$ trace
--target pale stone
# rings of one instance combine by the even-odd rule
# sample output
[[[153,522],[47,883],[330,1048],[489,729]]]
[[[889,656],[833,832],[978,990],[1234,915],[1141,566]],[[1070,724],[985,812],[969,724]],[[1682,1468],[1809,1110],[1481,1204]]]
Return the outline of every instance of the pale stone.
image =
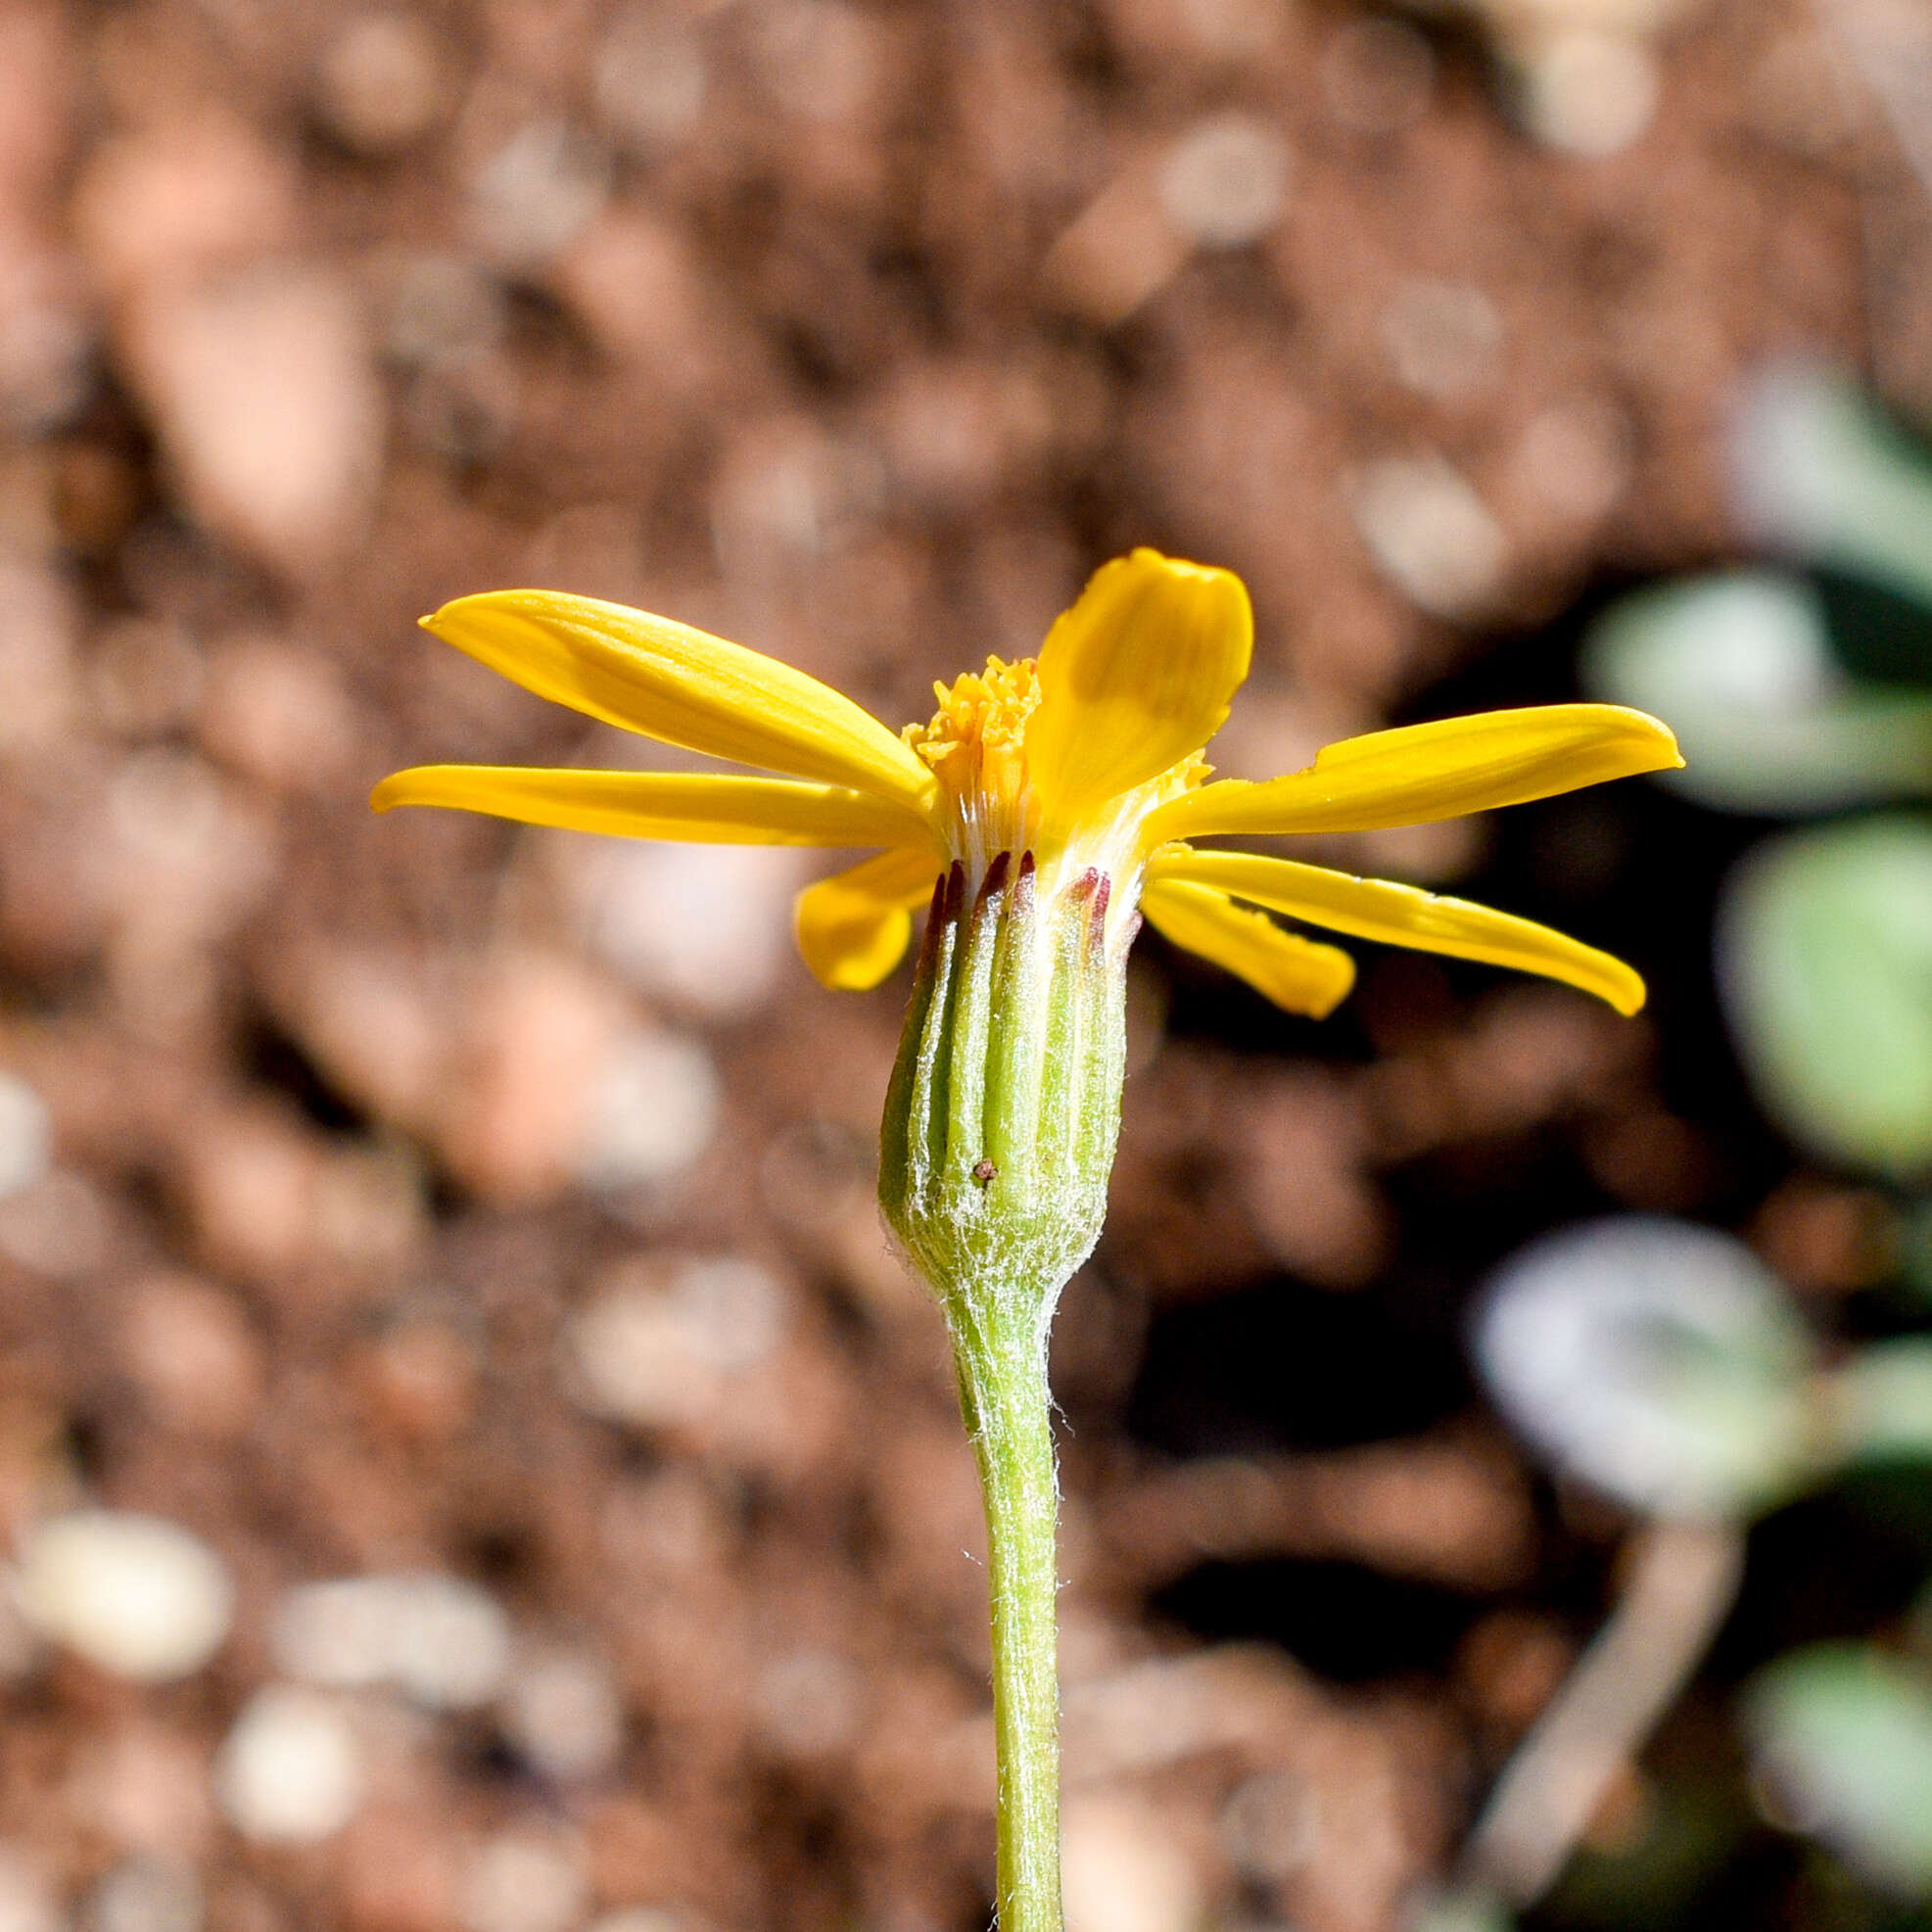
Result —
[[[1465,479],[1440,456],[1385,457],[1368,464],[1355,479],[1350,495],[1355,523],[1377,563],[1413,603],[1431,615],[1454,619],[1475,614],[1497,590],[1507,560],[1507,542],[1496,518]]]
[[[1042,282],[1048,298],[1104,327],[1124,320],[1165,285],[1189,259],[1190,241],[1166,212],[1155,183],[1144,167],[1129,167],[1100,192],[1056,241],[1043,265]]]
[[[52,1154],[52,1126],[47,1107],[35,1089],[20,1077],[0,1069],[0,1199],[20,1193],[43,1177],[49,1170]]]
[[[614,1767],[624,1744],[624,1712],[609,1667],[596,1655],[577,1650],[549,1650],[526,1658],[516,1670],[503,1702],[502,1722],[507,1741],[535,1770],[561,1783],[597,1777]]]
[[[299,1687],[272,1685],[257,1693],[242,1712],[218,1754],[214,1774],[215,1799],[224,1816],[245,1838],[292,1845],[317,1843],[332,1836],[347,1824],[362,1801],[366,1778],[362,1756],[351,1720],[335,1701]]]
[[[226,1637],[233,1616],[234,1590],[226,1566],[206,1544],[176,1524],[151,1516],[89,1508],[51,1519],[30,1531],[22,1550],[17,1594],[22,1612],[37,1633],[77,1653],[107,1672],[138,1682],[168,1682],[189,1676],[207,1663]]]
[[[1247,115],[1225,114],[1202,120],[1176,143],[1160,169],[1156,182],[1161,207],[1180,233],[1203,247],[1236,248],[1261,239],[1280,221],[1286,205],[1291,175],[1291,156],[1285,139],[1269,124]]]
[[[787,1315],[782,1288],[767,1271],[749,1262],[723,1255],[669,1263],[622,1263],[607,1276],[601,1293],[567,1330],[567,1351],[580,1402],[592,1413],[647,1429],[702,1422],[726,1398],[730,1378],[763,1362],[783,1338]]]
[[[1099,1793],[1075,1797],[1065,1810],[1062,1832],[1062,1881],[1066,1932],[1197,1932],[1205,1911],[1204,1888],[1195,1862],[1166,1828],[1160,1813],[1146,1803],[1122,1796]]]
[[[589,1901],[589,1881],[580,1850],[565,1838],[533,1830],[505,1831],[484,1843],[476,1852],[463,1885],[461,1915],[465,1932],[568,1932],[577,1924]]]
[[[0,1202],[0,1252],[33,1272],[60,1280],[87,1274],[100,1265],[107,1252],[111,1226],[107,1207],[98,1191],[81,1176],[56,1168]]]
[[[588,935],[601,956],[638,990],[711,1019],[739,1018],[764,1006],[785,966],[791,950],[792,901],[807,877],[808,861],[792,848],[606,841],[583,856],[580,869]]]
[[[348,283],[330,269],[276,262],[190,287],[157,289],[131,312],[126,333],[130,373],[150,407],[191,510],[215,533],[296,578],[311,578],[335,560],[365,525],[383,460],[384,403],[371,363],[358,305]]]
[[[67,1921],[56,1901],[45,1875],[30,1855],[12,1843],[0,1841],[0,1932],[63,1932]]]
[[[1418,278],[1405,284],[1382,311],[1377,324],[1394,371],[1405,386],[1424,396],[1448,401],[1491,386],[1501,372],[1502,325],[1494,306],[1481,290],[1466,283]]]
[[[513,269],[540,264],[553,258],[596,216],[609,196],[611,173],[609,156],[592,136],[561,119],[542,119],[526,125],[491,157],[477,176],[473,193],[473,221],[480,240],[495,259]]]
[[[823,1649],[807,1648],[775,1659],[761,1670],[753,1688],[753,1706],[766,1741],[787,1758],[811,1758],[840,1749],[857,1735],[862,1716],[863,1681],[856,1668],[846,1659]]]
[[[278,1604],[270,1626],[270,1645],[280,1670],[307,1683],[337,1690],[390,1685],[428,1710],[473,1710],[495,1699],[509,1676],[512,1636],[507,1617],[490,1593],[458,1579],[430,1571],[366,1576],[303,1585],[289,1591]]]
[[[705,101],[708,75],[702,48],[688,28],[659,8],[636,7],[619,16],[599,48],[593,68],[594,97],[600,119],[612,136],[627,146],[647,152],[681,143],[696,130]]]
[[[1610,401],[1586,398],[1544,406],[1526,424],[1510,458],[1505,482],[1510,494],[1546,520],[1574,526],[1592,524],[1608,513],[1626,490],[1632,474],[1631,432],[1627,418]]]
[[[1546,144],[1589,159],[1618,154],[1638,139],[1652,123],[1660,100],[1662,79],[1656,57],[1642,40],[1630,34],[1580,28],[1557,32],[1533,48],[1525,59],[1522,113],[1530,131]]]
[[[156,1275],[138,1284],[127,1296],[118,1336],[122,1357],[161,1420],[187,1434],[228,1440],[245,1432],[259,1406],[265,1372],[261,1348],[236,1297],[211,1284],[183,1275]]]
[[[323,52],[315,76],[316,107],[322,121],[337,139],[356,153],[379,158],[402,151],[427,133],[442,113],[448,92],[445,56],[441,44],[424,20],[402,13],[367,14],[349,23]]]
[[[204,1905],[201,1885],[192,1867],[170,1859],[140,1855],[121,1860],[98,1881],[84,1904],[83,1932],[201,1932]]]
[[[0,709],[0,752],[49,748],[61,740],[74,709],[73,644],[77,626],[73,594],[55,575],[0,556],[0,605],[8,614],[0,630],[0,686],[8,695]]]
[[[329,796],[340,783],[358,747],[359,722],[336,666],[315,651],[266,636],[233,638],[212,654],[208,664],[198,722],[204,745],[229,767],[272,791]]]
[[[293,238],[296,216],[295,185],[288,161],[263,145],[251,128],[215,109],[111,141],[95,150],[75,193],[73,219],[77,236],[102,281],[117,295],[135,295],[159,283],[191,281],[217,267],[285,248]]]
[[[579,1176],[593,1189],[611,1191],[667,1181],[689,1167],[709,1144],[717,1127],[721,1105],[718,1076],[708,1050],[696,1038],[641,1027],[621,1038],[607,1054],[591,1092],[589,1128],[579,1158]]]

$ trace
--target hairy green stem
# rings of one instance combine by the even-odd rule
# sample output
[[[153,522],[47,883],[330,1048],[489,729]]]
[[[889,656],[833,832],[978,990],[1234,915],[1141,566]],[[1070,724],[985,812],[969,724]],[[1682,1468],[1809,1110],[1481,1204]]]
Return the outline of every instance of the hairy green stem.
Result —
[[[888,1225],[938,1295],[952,1336],[964,1412],[977,1460],[987,1519],[998,1772],[998,1915],[1000,1932],[1060,1932],[1056,1535],[1057,1482],[1046,1370],[1046,1337],[1060,1291],[1093,1248],[1104,1220],[1124,1070],[1124,953],[1107,948],[1109,881],[1092,869],[1044,887],[1030,854],[999,853],[975,882],[956,864],[936,890],[881,1127],[880,1204]]]
[[[965,1418],[974,1445],[987,1522],[995,1721],[998,1765],[997,1905],[999,1932],[1060,1932],[1059,1710],[1057,1651],[1057,1478],[1043,1348],[1035,1334],[997,1334],[955,1320],[955,1347]]]

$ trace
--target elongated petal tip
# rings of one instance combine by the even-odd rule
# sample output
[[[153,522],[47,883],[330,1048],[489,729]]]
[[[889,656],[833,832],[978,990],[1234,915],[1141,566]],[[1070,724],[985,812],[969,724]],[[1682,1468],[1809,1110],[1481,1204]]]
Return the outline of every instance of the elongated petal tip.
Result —
[[[1632,1017],[1642,1010],[1647,1002],[1647,987],[1641,976],[1621,962],[1616,962],[1624,970],[1614,978],[1606,975],[1605,983],[1583,989],[1596,992],[1623,1017]]]
[[[1667,770],[1683,768],[1685,761],[1672,730],[1656,717],[1631,707],[1601,705],[1590,709],[1615,718],[1628,729],[1632,745],[1647,744],[1656,762],[1646,767],[1633,766],[1633,770]]]

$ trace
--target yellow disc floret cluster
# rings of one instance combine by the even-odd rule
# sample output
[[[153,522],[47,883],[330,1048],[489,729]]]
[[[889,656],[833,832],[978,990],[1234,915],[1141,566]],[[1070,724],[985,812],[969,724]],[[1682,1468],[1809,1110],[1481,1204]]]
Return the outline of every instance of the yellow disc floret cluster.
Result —
[[[1028,723],[1041,699],[1037,661],[1024,657],[1010,664],[990,655],[983,673],[964,673],[951,685],[933,684],[937,708],[928,724],[905,726],[902,737],[934,774],[952,824],[955,853],[976,873],[995,853],[1027,849],[1037,835],[1038,810],[1029,787],[1025,738]]]

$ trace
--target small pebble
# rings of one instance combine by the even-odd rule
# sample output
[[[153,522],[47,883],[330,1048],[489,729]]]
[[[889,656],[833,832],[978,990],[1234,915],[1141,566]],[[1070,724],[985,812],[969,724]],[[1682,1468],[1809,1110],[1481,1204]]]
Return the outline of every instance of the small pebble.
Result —
[[[752,1702],[767,1741],[787,1758],[812,1758],[838,1750],[856,1736],[862,1713],[863,1681],[852,1663],[828,1651],[805,1648],[775,1660],[761,1671],[754,1685]]]
[[[176,1861],[142,1855],[123,1859],[109,1869],[89,1893],[82,1911],[82,1932],[200,1932],[205,1909],[201,1886],[192,1867]]]
[[[584,130],[560,119],[542,119],[527,125],[493,155],[477,176],[472,197],[477,235],[496,260],[511,268],[529,268],[548,261],[588,225],[608,199],[611,182],[610,159],[600,144]]]
[[[718,1077],[711,1055],[696,1038],[641,1028],[619,1040],[606,1057],[594,1082],[589,1128],[579,1161],[580,1176],[593,1189],[614,1190],[665,1181],[690,1166],[710,1144],[722,1108]]]
[[[688,1914],[658,1907],[629,1906],[606,1912],[591,1922],[588,1932],[691,1932],[692,1922]]]
[[[1527,503],[1534,504],[1545,516],[1573,525],[1592,523],[1611,511],[1630,482],[1632,432],[1627,418],[1611,401],[1585,398],[1573,401],[1548,404],[1527,422],[1508,462],[1508,487]]]
[[[700,1421],[724,1396],[725,1380],[763,1361],[783,1338],[786,1314],[783,1289],[768,1271],[747,1261],[726,1256],[683,1260],[665,1273],[658,1263],[622,1264],[607,1277],[602,1292],[571,1325],[568,1343],[585,1405],[595,1413],[645,1428]]]
[[[0,1252],[30,1271],[58,1280],[85,1275],[100,1265],[107,1252],[110,1226],[106,1204],[94,1187],[79,1176],[55,1169],[12,1195],[0,1197]]]
[[[382,470],[385,401],[368,355],[361,300],[345,276],[306,265],[260,266],[199,286],[168,286],[136,312],[124,360],[179,477],[186,505],[201,522],[274,568],[301,578],[327,566],[363,526]]]
[[[1231,1861],[1242,1875],[1262,1883],[1277,1883],[1306,1863],[1316,1849],[1319,1822],[1313,1794],[1303,1779],[1283,1770],[1251,1775],[1234,1790],[1221,1815],[1221,1836]]]
[[[1066,1932],[1191,1932],[1202,1922],[1206,1904],[1202,1876],[1190,1855],[1163,1824],[1159,1814],[1143,1802],[1098,1792],[1074,1799],[1064,1814],[1062,1861]]]
[[[401,264],[391,294],[383,344],[389,355],[410,367],[457,364],[497,348],[508,324],[503,284],[469,260],[453,256],[422,255]]]
[[[0,1069],[0,1199],[20,1193],[41,1179],[49,1169],[52,1152],[52,1127],[47,1107],[37,1092],[20,1077]]]
[[[594,99],[601,122],[616,140],[628,147],[647,151],[678,145],[697,129],[707,92],[707,67],[698,39],[656,9],[635,9],[619,17],[598,51],[593,71]]]
[[[588,1902],[589,1884],[582,1857],[573,1843],[553,1835],[525,1830],[505,1832],[485,1842],[475,1855],[463,1886],[462,1920],[466,1932],[567,1932],[577,1924]]]
[[[1502,325],[1494,306],[1480,289],[1465,283],[1417,278],[1402,287],[1378,316],[1379,331],[1397,377],[1405,386],[1423,396],[1447,401],[1489,386],[1501,372]]]
[[[1050,301],[1107,327],[1125,319],[1177,273],[1188,259],[1191,239],[1164,208],[1157,182],[1150,182],[1141,170],[1129,168],[1103,189],[1058,238],[1043,264],[1042,281]]]
[[[1466,480],[1440,456],[1386,457],[1369,464],[1356,480],[1351,504],[1358,529],[1379,566],[1419,608],[1433,616],[1455,618],[1471,614],[1496,591],[1507,558],[1507,542],[1499,523]]]
[[[752,15],[748,45],[752,66],[775,99],[787,111],[824,122],[849,121],[860,116],[873,97],[886,58],[879,28],[868,13],[841,0],[770,0]]]
[[[1269,232],[1281,218],[1290,184],[1291,159],[1286,142],[1273,127],[1249,116],[1223,115],[1202,120],[1177,143],[1161,168],[1156,186],[1162,208],[1179,232],[1204,247],[1232,248],[1253,243]]]
[[[280,1669],[305,1682],[326,1688],[350,1689],[388,1685],[430,1710],[472,1710],[494,1699],[508,1678],[511,1650],[510,1623],[499,1605],[484,1589],[450,1576],[424,1572],[373,1575],[298,1586],[283,1597],[271,1621],[270,1646]]]
[[[591,1778],[611,1769],[623,1749],[624,1712],[610,1670],[599,1657],[581,1651],[553,1651],[533,1656],[518,1668],[504,1700],[502,1720],[505,1737],[518,1754],[538,1772],[562,1783]]]
[[[125,1362],[157,1416],[167,1426],[189,1434],[229,1440],[246,1430],[259,1402],[265,1374],[260,1345],[235,1298],[224,1291],[186,1275],[156,1275],[139,1284],[127,1297],[118,1334]]]
[[[41,748],[60,742],[75,704],[73,649],[76,616],[71,590],[50,572],[29,568],[14,560],[0,559],[0,606],[8,611],[8,622],[0,628],[0,685],[9,693],[6,705],[0,707],[0,751]]]
[[[840,443],[810,422],[782,414],[737,430],[718,463],[709,499],[713,542],[721,565],[730,578],[761,582],[831,550],[875,509],[882,484],[881,467],[872,453],[851,443]]]
[[[257,1693],[244,1709],[222,1746],[214,1767],[214,1794],[223,1816],[245,1837],[265,1842],[313,1843],[328,1838],[344,1827],[361,1804],[365,1781],[361,1750],[349,1718],[334,1701],[298,1687],[272,1685]]]
[[[12,1843],[0,1842],[0,1932],[62,1932],[67,1921],[42,1871],[30,1855]]]
[[[351,700],[333,665],[318,653],[263,635],[239,638],[227,643],[209,663],[199,721],[201,738],[212,754],[239,773],[273,791],[332,795],[358,747],[358,723]]]
[[[1525,62],[1520,112],[1529,130],[1545,144],[1585,158],[1605,158],[1627,148],[1649,128],[1659,104],[1663,79],[1655,57],[1642,41],[1627,35],[1577,28],[1558,33],[1536,48]]]
[[[589,938],[602,957],[635,987],[709,1019],[738,1018],[762,1006],[778,981],[791,948],[791,902],[807,876],[799,853],[785,848],[683,845],[642,841],[608,841],[584,878]]]
[[[174,1523],[145,1515],[86,1509],[49,1520],[30,1531],[21,1555],[17,1593],[22,1612],[34,1631],[76,1652],[106,1672],[136,1681],[166,1682],[189,1676],[210,1659],[228,1633],[233,1612],[233,1584],[221,1560],[202,1541]]]
[[[315,77],[316,111],[324,126],[350,151],[375,159],[401,152],[430,130],[442,112],[447,94],[444,53],[426,23],[404,13],[368,14],[349,24],[323,52]]]

